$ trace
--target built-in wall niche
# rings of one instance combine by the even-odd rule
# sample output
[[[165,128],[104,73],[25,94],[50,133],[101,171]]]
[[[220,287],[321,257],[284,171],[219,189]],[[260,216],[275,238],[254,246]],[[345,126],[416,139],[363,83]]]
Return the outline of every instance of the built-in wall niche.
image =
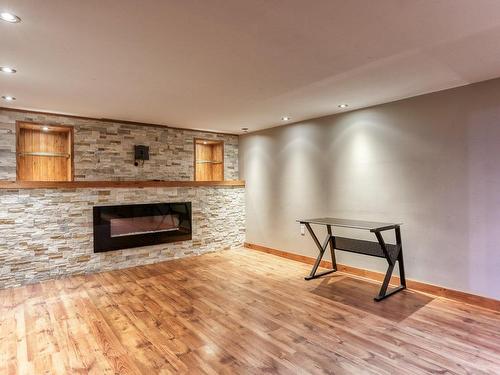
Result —
[[[65,126],[56,126],[35,124],[22,122],[18,122],[16,127],[17,177],[17,181],[73,181],[73,128]]]
[[[224,180],[224,141],[218,141],[202,139],[195,139],[194,143],[195,145],[194,159],[195,169],[195,181],[220,181]]]

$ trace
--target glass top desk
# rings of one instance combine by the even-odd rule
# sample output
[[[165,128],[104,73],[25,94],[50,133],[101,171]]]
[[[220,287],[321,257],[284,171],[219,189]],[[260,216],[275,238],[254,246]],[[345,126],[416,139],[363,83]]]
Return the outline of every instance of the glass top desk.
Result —
[[[319,254],[311,271],[311,274],[304,279],[309,280],[337,271],[335,255],[335,249],[360,254],[387,259],[388,267],[379,293],[374,300],[379,301],[406,288],[406,282],[404,268],[401,235],[400,227],[402,223],[388,223],[325,217],[325,218],[301,219],[296,220],[301,224],[305,225],[319,250]],[[341,227],[362,230],[367,230],[375,235],[377,242],[334,236],[332,232],[332,227]],[[324,254],[329,245],[332,261],[332,269],[319,273],[317,271]],[[400,285],[387,293],[388,286],[397,260],[400,273]],[[327,226],[327,235],[322,245],[319,241],[310,224]],[[395,230],[396,244],[388,244],[383,240],[382,231]]]

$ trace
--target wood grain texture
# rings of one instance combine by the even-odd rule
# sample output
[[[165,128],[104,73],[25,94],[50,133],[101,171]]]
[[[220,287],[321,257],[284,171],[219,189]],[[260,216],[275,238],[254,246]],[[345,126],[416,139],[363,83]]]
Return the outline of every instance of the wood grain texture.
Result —
[[[226,187],[245,187],[245,181],[239,180],[226,180],[224,181],[83,181],[61,182],[53,182],[17,181],[0,181],[0,189],[69,189],[92,188],[135,188],[158,187]]]
[[[482,296],[472,294],[422,282],[407,279],[407,288],[420,292],[451,299],[458,301],[493,310],[500,311],[500,301]],[[311,257],[305,256],[250,243],[245,243],[244,247],[293,260],[307,264],[314,264],[315,259]],[[336,268],[340,271],[351,275],[368,279],[375,281],[382,282],[385,275],[379,272],[358,268],[338,263]],[[390,284],[395,286],[400,285],[399,276],[392,276]],[[321,260],[321,266],[325,268],[332,268],[332,262],[327,260]]]
[[[219,142],[212,145],[212,159],[218,163],[212,165],[212,180],[224,180],[224,142]]]
[[[61,126],[49,126],[50,131],[42,131],[43,126],[38,124],[30,123],[18,122],[16,126],[17,178],[18,181],[73,181],[73,128]],[[62,156],[47,156],[52,154],[58,154]],[[36,155],[36,153],[39,153],[47,155]]]
[[[309,269],[309,265],[245,249],[237,249],[128,269],[50,281],[19,288],[0,291],[0,374],[257,374],[268,373],[293,374],[500,374],[500,313],[410,291],[405,291],[377,304],[371,298],[378,285],[341,274],[304,282],[303,277]]]
[[[197,138],[194,139],[195,146],[194,151],[194,159],[195,181],[220,181],[224,180],[224,142]]]

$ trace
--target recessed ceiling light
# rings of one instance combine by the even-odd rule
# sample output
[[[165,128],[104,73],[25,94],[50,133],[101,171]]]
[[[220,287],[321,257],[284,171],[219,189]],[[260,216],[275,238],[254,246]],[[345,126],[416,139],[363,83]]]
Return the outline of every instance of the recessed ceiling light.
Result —
[[[41,128],[43,129],[41,130],[45,131],[49,131],[49,127],[45,126]]]
[[[244,132],[248,132],[249,128],[248,127],[244,127],[240,129]]]
[[[7,101],[12,101],[16,100],[16,98],[11,96],[2,96],[2,100],[3,99]]]
[[[203,141],[203,144],[206,145],[207,143],[207,141]]]
[[[7,12],[1,12],[0,15],[0,19],[7,22],[12,23],[18,23],[22,20],[19,17],[11,13]]]
[[[289,121],[290,119],[290,117],[286,116],[284,116],[280,119],[283,121]]]
[[[9,67],[0,67],[0,71],[4,73],[11,73],[9,74],[16,73],[17,71],[17,70],[13,68]]]
[[[347,108],[348,106],[348,104],[341,104],[337,106],[340,108]]]

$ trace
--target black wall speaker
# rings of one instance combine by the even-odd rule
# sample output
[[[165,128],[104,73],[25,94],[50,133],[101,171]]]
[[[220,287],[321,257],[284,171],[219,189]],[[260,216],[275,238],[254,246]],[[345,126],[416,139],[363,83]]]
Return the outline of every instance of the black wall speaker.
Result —
[[[144,145],[135,145],[134,148],[135,160],[141,160],[139,161],[149,160],[149,147]]]

